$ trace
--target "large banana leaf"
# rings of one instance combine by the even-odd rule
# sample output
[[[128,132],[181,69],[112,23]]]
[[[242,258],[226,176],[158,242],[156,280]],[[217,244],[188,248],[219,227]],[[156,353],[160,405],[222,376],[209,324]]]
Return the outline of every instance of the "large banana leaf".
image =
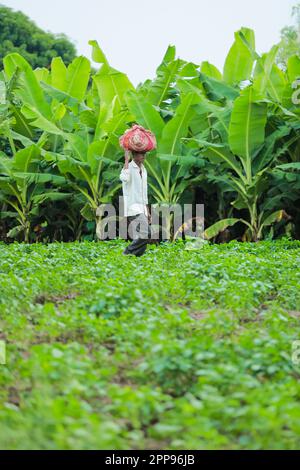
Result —
[[[31,199],[34,204],[38,204],[38,205],[45,202],[46,201],[50,200],[51,201],[59,201],[67,199],[73,196],[72,195],[71,193],[66,193],[50,191],[46,191],[42,194],[33,195]]]
[[[84,99],[88,84],[90,76],[90,63],[88,59],[82,56],[81,56],[74,59],[72,63],[68,66],[66,75],[66,79],[65,92],[69,95],[81,101]]]
[[[37,68],[33,70],[34,73],[38,81],[39,82],[43,81],[45,83],[50,83],[51,81],[51,79],[49,71],[47,68],[43,67],[44,68]]]
[[[249,86],[242,92],[240,97],[235,100],[233,107],[229,129],[229,145],[232,153],[240,157],[242,163],[248,180],[249,182],[251,180],[252,172],[252,157],[259,147],[263,144],[265,136],[265,129],[267,118],[267,103],[258,103],[254,101],[254,91],[252,86]]]
[[[240,28],[242,29],[235,33],[235,41],[230,50],[225,62],[223,74],[224,81],[232,85],[236,85],[242,81],[250,79],[254,61],[252,50],[255,50],[255,38],[253,30],[246,28]]]
[[[47,118],[41,113],[39,109],[25,104],[22,108],[22,113],[30,123],[30,125],[49,133],[57,135],[62,135],[65,133],[60,129],[52,122],[51,118]]]
[[[181,139],[187,136],[190,121],[195,116],[195,105],[199,103],[200,99],[199,94],[191,92],[186,94],[183,98],[181,103],[177,108],[174,117],[169,121],[168,121],[163,130],[161,138],[158,144],[157,155],[183,155],[183,144]],[[170,182],[170,177],[172,165],[172,162],[168,161],[161,161],[161,167],[166,185],[168,186]]]
[[[67,183],[66,182],[65,178],[61,176],[48,173],[26,172],[14,172],[13,174],[16,181],[20,181],[19,180],[23,182],[27,185],[34,184],[43,184],[51,182],[52,183],[57,185],[61,185],[65,183]]]
[[[212,101],[223,101],[224,99],[233,101],[239,94],[238,89],[228,84],[221,80],[216,79],[205,74],[199,71],[199,78],[208,99]]]
[[[203,61],[201,65],[200,71],[207,76],[221,81],[223,78],[222,74],[218,69],[217,67],[207,61]]]
[[[32,145],[30,146],[25,148],[17,152],[14,157],[12,161],[12,163],[13,169],[22,172],[27,172],[29,171],[31,167],[30,165],[34,162],[39,162],[40,150],[36,145]]]
[[[195,114],[195,107],[201,100],[198,94],[191,92],[185,95],[181,103],[177,108],[174,117],[169,121],[168,121],[163,130],[161,139],[158,146],[158,154],[175,154],[180,155],[182,145],[181,138],[187,136],[189,123]]]
[[[161,63],[156,71],[157,77],[151,82],[146,94],[145,97],[148,102],[156,106],[160,107],[165,99],[169,98],[169,91],[171,87],[171,84],[175,82],[178,74],[182,68],[185,63],[183,60],[175,58],[176,54],[176,50],[175,46],[169,45]]]
[[[105,162],[107,163],[112,162],[117,155],[116,149],[119,145],[119,136],[125,131],[130,114],[125,110],[115,115],[110,119],[103,124],[103,131],[106,133],[105,138],[98,140],[94,140],[94,142],[90,145],[88,150],[87,159],[90,165],[92,174],[97,175],[99,181],[99,173],[102,167],[101,160],[104,164],[104,158],[110,159]]]
[[[63,61],[61,57],[56,57],[52,59],[51,66],[51,83],[52,87],[64,91],[66,88],[66,84],[67,68]]]
[[[204,238],[208,240],[213,238],[217,236],[218,234],[226,229],[231,226],[235,225],[236,223],[241,222],[241,219],[234,218],[230,218],[228,219],[224,219],[220,221],[219,221],[208,228],[204,231]]]
[[[196,93],[200,98],[199,103],[195,107],[196,115],[202,117],[202,119],[194,118],[192,129],[196,130],[195,134],[198,133],[203,132],[205,128],[210,129],[213,127],[217,128],[218,134],[222,135],[222,140],[228,140],[228,132],[231,110],[229,106],[224,107],[207,99],[200,88],[196,86],[196,84],[192,82],[178,79],[177,86],[183,96],[187,93],[192,92]],[[217,123],[213,122],[212,118],[216,118]],[[203,126],[203,117],[205,120],[205,126]]]
[[[103,64],[101,68],[93,77],[93,79],[97,87],[101,103],[103,103],[109,106],[116,95],[119,106],[119,111],[124,103],[124,93],[129,90],[134,90],[134,87],[128,78],[127,75],[111,67],[108,62],[103,52],[96,41],[89,41],[89,43],[93,48],[92,56],[94,61]]]
[[[273,133],[266,137],[263,148],[257,153],[254,158],[252,163],[253,173],[256,174],[268,165],[272,161],[273,161],[276,154],[274,148],[278,141],[289,135],[291,133],[291,129],[287,126],[282,126],[274,131]]]
[[[45,152],[44,159],[50,163],[54,164],[55,163],[59,169],[62,175],[70,174],[75,178],[79,180],[86,181],[86,177],[85,175],[89,173],[90,169],[89,164],[85,162],[79,161],[68,155],[62,155],[57,153],[51,152]]]
[[[300,57],[296,55],[289,57],[287,64],[287,68],[289,81],[292,85],[296,79],[300,79]]]
[[[269,53],[265,54],[258,58],[254,74],[254,88],[258,94],[269,97],[276,102],[281,103],[283,94],[287,83],[284,72],[278,68],[275,62],[279,47],[278,46],[274,46]]]
[[[153,106],[150,102],[145,99],[140,93],[133,91],[128,91],[125,98],[128,108],[134,115],[138,123],[146,128],[151,130],[155,134],[157,139],[159,139],[162,133],[164,126],[164,122],[159,113]]]
[[[33,107],[34,108],[39,110],[40,114],[48,118],[51,118],[51,109],[45,98],[43,91],[30,65],[22,56],[17,53],[8,54],[3,60],[4,68],[6,76],[10,79],[18,67],[22,72],[19,78],[20,85],[17,90],[17,94],[21,99],[23,103]]]

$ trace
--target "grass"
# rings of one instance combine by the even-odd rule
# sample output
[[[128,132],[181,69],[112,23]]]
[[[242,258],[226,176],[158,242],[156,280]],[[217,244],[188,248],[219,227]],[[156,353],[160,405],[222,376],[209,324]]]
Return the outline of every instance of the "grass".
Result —
[[[292,359],[293,342],[299,340],[300,304],[300,242],[284,240],[254,244],[232,242],[226,245],[206,245],[198,251],[186,250],[183,242],[149,246],[146,254],[140,258],[121,256],[126,242],[121,240],[109,242],[56,243],[47,245],[37,244],[0,244],[0,338],[6,342],[7,364],[0,366],[0,449],[298,449],[300,444],[300,367]]]

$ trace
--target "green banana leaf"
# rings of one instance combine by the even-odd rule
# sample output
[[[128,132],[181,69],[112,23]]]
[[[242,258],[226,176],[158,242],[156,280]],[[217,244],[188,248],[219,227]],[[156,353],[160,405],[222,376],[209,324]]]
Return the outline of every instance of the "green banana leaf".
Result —
[[[125,92],[131,89],[134,90],[134,87],[128,78],[127,75],[111,67],[108,62],[104,54],[96,41],[89,41],[89,43],[93,49],[92,55],[94,61],[103,64],[99,71],[92,77],[96,85],[101,102],[109,106],[116,95],[119,108],[121,110],[122,105],[125,104],[124,97]]]
[[[134,91],[130,91],[126,93],[125,99],[129,110],[135,116],[136,120],[139,124],[152,131],[155,135],[158,140],[161,136],[164,126],[164,122],[159,113],[153,106],[150,101],[143,97],[141,93],[138,93]]]
[[[240,28],[242,29],[235,33],[235,41],[231,48],[225,61],[223,73],[224,81],[231,85],[236,85],[242,81],[250,79],[254,61],[254,58],[251,49],[255,49],[255,38],[253,30],[246,28]]]
[[[24,105],[22,108],[22,113],[30,123],[30,125],[49,133],[63,136],[64,132],[55,125],[51,120],[51,118],[47,119],[39,110],[39,109],[29,105]]]
[[[263,144],[265,137],[265,129],[267,118],[267,103],[256,103],[254,100],[254,91],[252,86],[249,86],[242,92],[240,97],[235,100],[233,107],[229,129],[229,138],[228,140],[231,151],[241,159],[247,178],[250,182],[252,174],[252,157],[259,147]]]
[[[19,172],[14,172],[13,174],[16,181],[22,180],[20,181],[24,181],[27,185],[34,184],[42,184],[50,182],[57,185],[61,185],[66,183],[66,179],[63,177],[58,175],[54,175],[49,173],[41,173]]]
[[[56,57],[52,59],[51,66],[51,86],[59,90],[63,90],[63,92],[66,88],[66,84],[67,68],[63,61],[61,57]]]
[[[287,62],[287,71],[290,84],[293,84],[295,80],[300,79],[300,57],[297,55],[296,55],[289,57],[289,58]]]
[[[227,218],[229,219],[224,219],[214,224],[208,228],[204,231],[204,237],[208,240],[209,240],[215,237],[221,232],[225,230],[227,228],[231,226],[234,226],[236,223],[241,222],[241,219],[235,218]]]
[[[201,65],[200,71],[207,76],[211,78],[213,78],[217,80],[222,81],[223,77],[221,72],[219,71],[217,67],[207,61],[203,61]]]
[[[171,88],[172,83],[176,82],[176,79],[186,62],[180,59],[176,59],[176,50],[175,46],[169,45],[161,63],[156,71],[156,78],[149,83],[151,84],[147,87],[147,91],[145,95],[145,98],[147,102],[158,107],[161,107],[163,102],[168,98]],[[143,86],[142,89],[143,92]]]
[[[65,83],[65,87],[64,91],[69,95],[81,101],[84,99],[89,81],[91,68],[89,60],[83,56],[79,56],[73,60],[67,69]]]
[[[5,73],[10,79],[18,67],[22,73],[19,79],[20,85],[16,92],[24,104],[28,105],[39,111],[39,113],[49,119],[51,118],[51,110],[49,105],[46,100],[42,89],[29,63],[18,53],[11,53],[4,57],[3,61]]]

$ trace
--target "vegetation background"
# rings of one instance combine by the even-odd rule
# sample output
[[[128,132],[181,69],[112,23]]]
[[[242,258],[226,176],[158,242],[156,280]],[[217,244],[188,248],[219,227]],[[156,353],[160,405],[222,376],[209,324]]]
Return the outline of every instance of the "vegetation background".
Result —
[[[281,42],[261,55],[256,50],[254,30],[244,27],[236,32],[222,71],[206,60],[199,65],[177,57],[175,46],[169,45],[154,76],[135,87],[124,73],[114,68],[96,41],[90,40],[95,69],[86,57],[78,55],[67,37],[42,32],[25,15],[0,7],[0,342],[6,346],[6,364],[0,364],[0,449],[300,449],[300,364],[299,329],[300,307],[300,137],[300,38],[299,6],[293,10],[294,24],[283,29]],[[147,156],[151,203],[205,203],[206,240],[196,245],[171,233],[172,242],[150,245],[142,258],[121,256],[127,242],[121,239],[98,242],[97,234],[103,229],[101,216],[96,215],[100,203],[113,202],[117,206],[120,189],[119,173],[124,161],[118,137],[135,121],[156,133],[159,148]]]

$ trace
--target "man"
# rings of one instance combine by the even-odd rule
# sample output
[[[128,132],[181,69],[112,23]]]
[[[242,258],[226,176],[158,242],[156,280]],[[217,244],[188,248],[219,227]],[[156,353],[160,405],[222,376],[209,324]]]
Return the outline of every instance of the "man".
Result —
[[[149,225],[151,222],[151,216],[148,204],[147,179],[147,172],[143,163],[145,159],[145,153],[137,152],[132,151],[133,160],[129,163],[130,152],[125,149],[125,164],[120,175],[120,179],[122,182],[124,206],[124,216],[128,217],[129,225],[129,230],[133,230],[134,234],[132,243],[126,248],[123,254],[128,255],[142,256],[146,250],[147,244],[151,238],[151,230]]]

